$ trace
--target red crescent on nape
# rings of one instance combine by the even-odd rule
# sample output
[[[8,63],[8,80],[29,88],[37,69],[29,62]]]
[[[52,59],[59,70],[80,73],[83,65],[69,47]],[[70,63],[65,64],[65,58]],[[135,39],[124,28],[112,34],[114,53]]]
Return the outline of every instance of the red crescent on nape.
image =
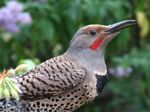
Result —
[[[96,39],[89,47],[90,49],[95,51],[99,48],[97,47],[100,47],[102,43],[104,38],[106,35],[105,33],[103,34]]]

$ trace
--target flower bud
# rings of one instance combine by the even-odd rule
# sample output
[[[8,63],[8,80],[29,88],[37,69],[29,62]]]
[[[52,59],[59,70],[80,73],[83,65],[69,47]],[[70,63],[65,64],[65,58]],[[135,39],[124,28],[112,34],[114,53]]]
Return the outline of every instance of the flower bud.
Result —
[[[10,69],[9,71],[8,69],[7,76],[15,76],[15,70],[14,69]]]
[[[19,100],[19,96],[18,92],[14,89],[11,89],[11,94],[14,99],[18,101]]]
[[[22,64],[18,66],[15,70],[17,74],[17,75],[21,75],[25,73],[26,71],[27,73],[28,68],[26,64]]]
[[[10,99],[10,94],[9,89],[5,87],[3,94],[4,94],[4,99],[5,97],[7,101],[8,100]]]

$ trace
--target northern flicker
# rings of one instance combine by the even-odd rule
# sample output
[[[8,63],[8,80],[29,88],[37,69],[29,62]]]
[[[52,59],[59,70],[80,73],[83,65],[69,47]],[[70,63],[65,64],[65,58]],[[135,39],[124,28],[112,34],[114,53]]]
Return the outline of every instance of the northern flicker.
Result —
[[[93,100],[102,90],[107,80],[107,69],[105,63],[104,56],[104,52],[107,45],[121,30],[132,25],[136,24],[136,20],[127,20],[125,21],[119,22],[112,25],[91,25],[85,26],[79,29],[75,34],[73,38],[70,43],[70,45],[68,49],[65,53],[61,55],[48,60],[42,63],[22,76],[16,78],[18,85],[22,91],[20,94],[20,101],[18,102],[13,99],[7,101],[4,99],[0,99],[0,109],[4,112],[71,112],[75,110],[81,106]]]

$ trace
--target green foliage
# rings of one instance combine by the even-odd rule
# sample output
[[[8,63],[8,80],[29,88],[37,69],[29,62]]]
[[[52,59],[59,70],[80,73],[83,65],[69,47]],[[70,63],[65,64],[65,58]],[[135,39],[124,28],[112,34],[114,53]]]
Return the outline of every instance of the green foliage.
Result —
[[[149,76],[150,71],[149,66],[150,68],[150,61],[148,61],[150,57],[150,52],[149,54],[150,48],[150,46],[147,47],[149,48],[143,48],[139,50],[134,48],[130,53],[125,55],[122,57],[116,57],[112,59],[117,65],[121,65],[125,67],[131,66],[134,70],[133,74],[127,79],[122,79],[114,83],[115,79],[110,82],[108,86],[108,87],[115,96],[115,98],[114,98],[109,102],[112,107],[118,109],[124,108],[137,112],[143,112],[141,111],[148,112],[149,109],[150,111],[150,86],[149,88],[150,82],[150,74]],[[123,104],[125,105],[122,105]],[[118,106],[119,105],[121,106]]]
[[[11,67],[15,68],[18,64],[23,63],[31,63],[27,59],[32,59],[36,64],[40,63],[34,59],[38,59],[41,62],[52,57],[63,53],[67,48],[72,37],[77,30],[82,26],[89,24],[111,24],[115,22],[127,19],[133,18],[138,20],[139,27],[138,25],[132,29],[128,29],[121,32],[120,35],[111,42],[106,51],[106,57],[107,65],[115,67],[118,65],[125,67],[132,67],[133,71],[130,77],[118,79],[119,78],[111,78],[103,92],[104,93],[93,102],[87,105],[76,111],[77,112],[128,112],[148,112],[150,109],[150,74],[150,64],[149,57],[150,59],[149,34],[150,34],[149,25],[150,21],[149,0],[145,1],[141,0],[79,0],[58,0],[60,1],[52,0],[17,0],[23,3],[25,7],[25,11],[29,12],[32,17],[32,24],[24,26],[20,26],[20,33],[12,33],[0,30],[0,70]],[[9,0],[0,0],[0,6],[4,6]],[[42,1],[44,2],[37,2]]]

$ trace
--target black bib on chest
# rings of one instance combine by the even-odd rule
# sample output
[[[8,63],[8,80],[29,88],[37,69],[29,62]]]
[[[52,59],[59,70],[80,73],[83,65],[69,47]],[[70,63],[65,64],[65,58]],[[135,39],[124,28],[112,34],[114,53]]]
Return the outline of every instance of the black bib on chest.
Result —
[[[99,93],[100,93],[104,87],[108,79],[108,76],[106,75],[103,76],[99,75],[96,74],[97,84],[96,85],[98,94]]]

